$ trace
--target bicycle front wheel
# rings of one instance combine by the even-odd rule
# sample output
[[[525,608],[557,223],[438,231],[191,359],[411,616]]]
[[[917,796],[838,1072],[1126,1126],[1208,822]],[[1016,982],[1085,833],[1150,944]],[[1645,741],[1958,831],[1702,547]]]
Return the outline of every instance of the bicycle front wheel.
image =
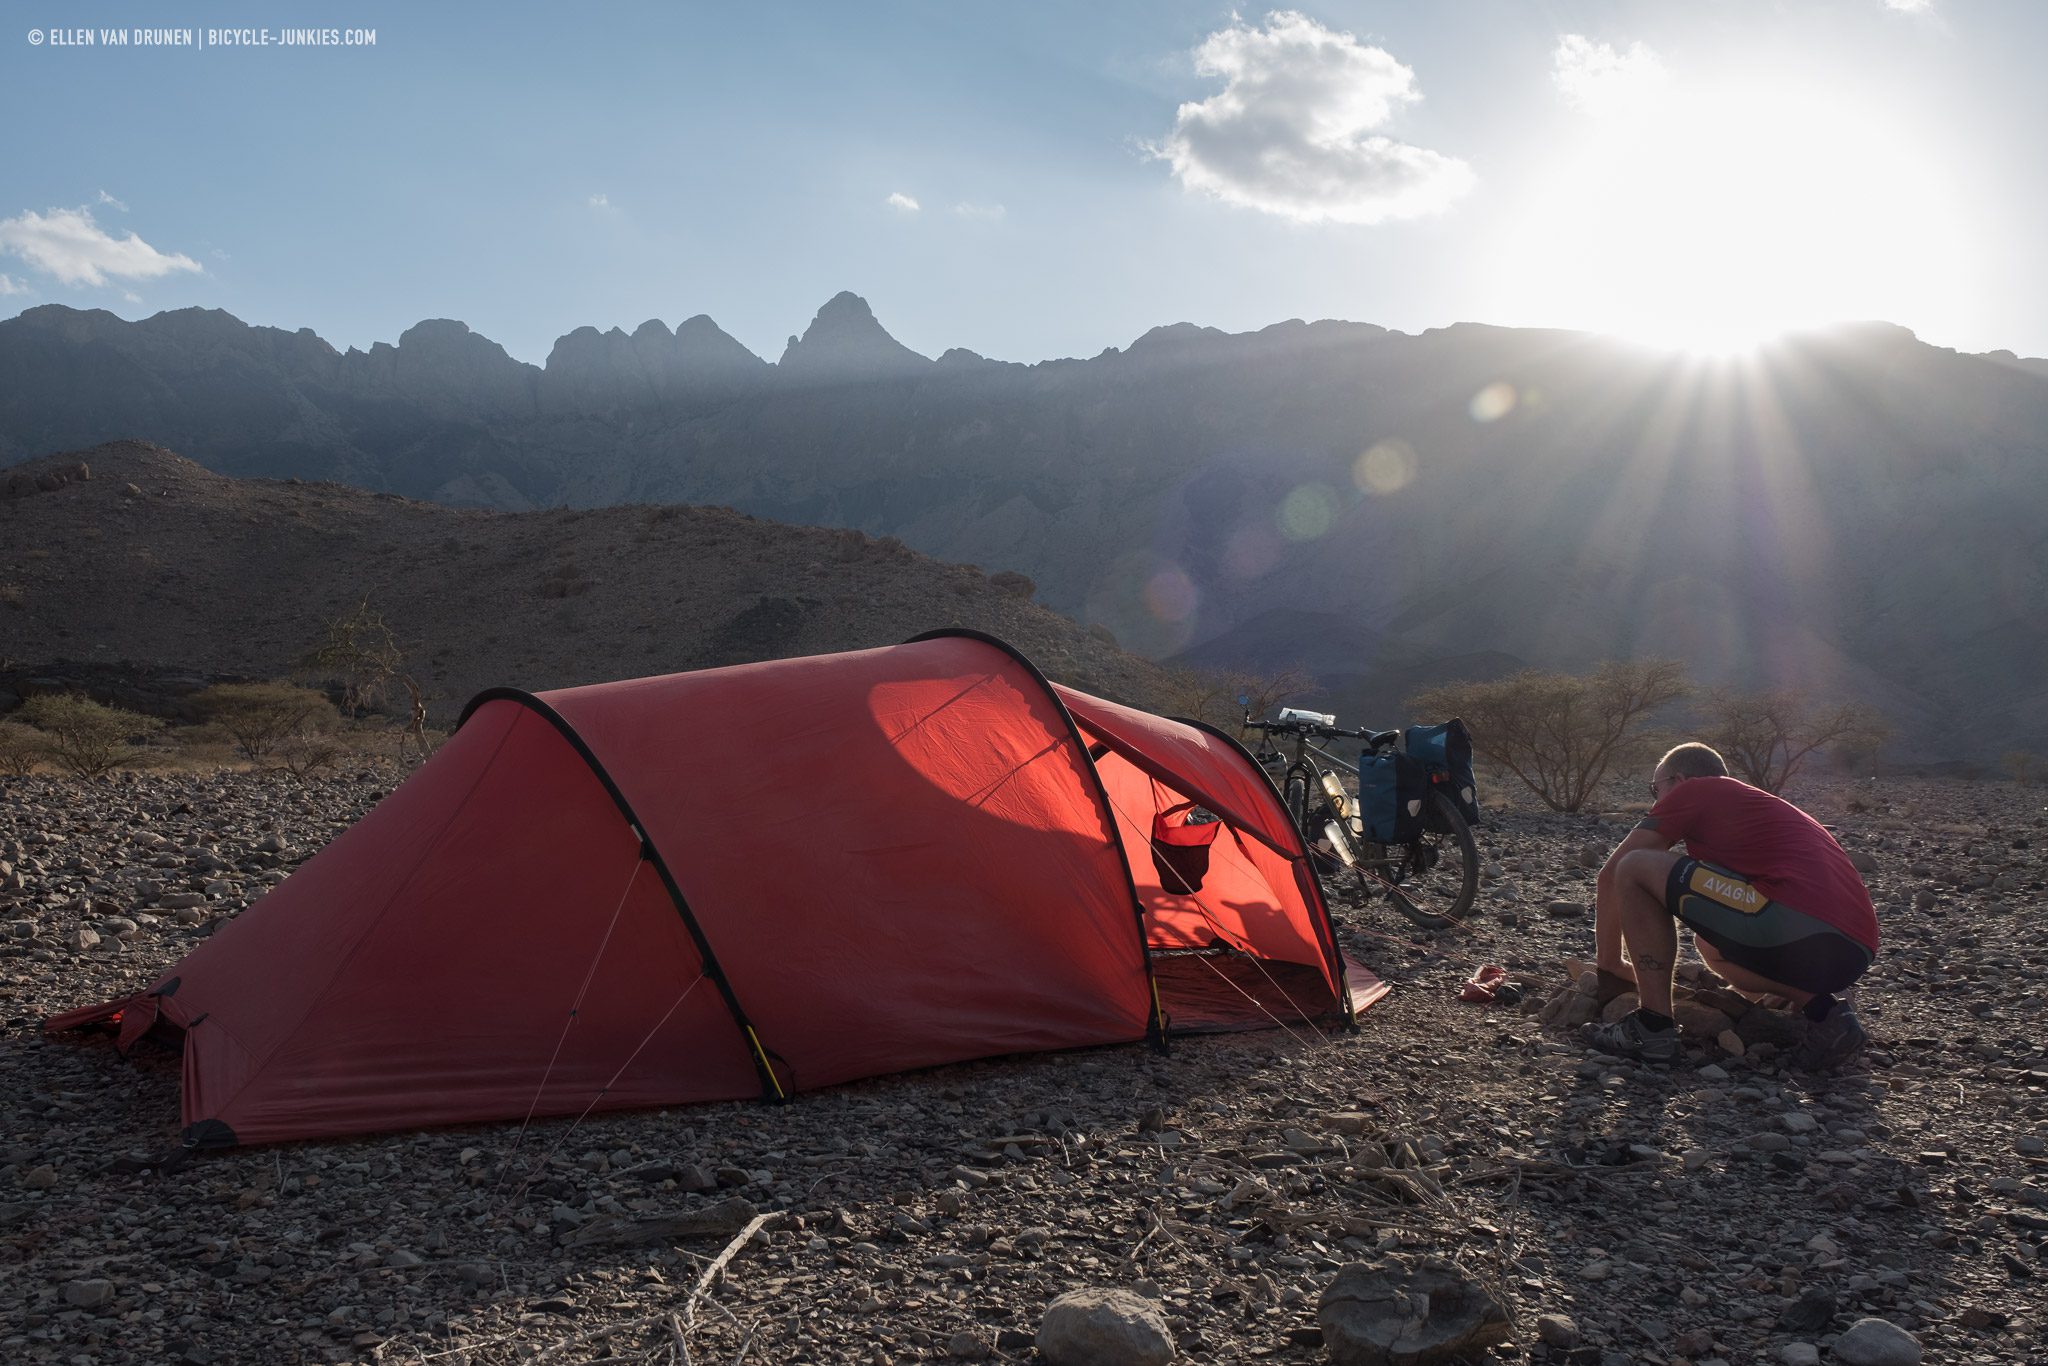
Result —
[[[1388,849],[1399,858],[1385,877],[1389,899],[1404,916],[1423,928],[1440,929],[1456,925],[1469,916],[1475,903],[1479,876],[1479,854],[1470,826],[1449,795],[1433,787],[1428,793],[1424,834],[1412,843]]]

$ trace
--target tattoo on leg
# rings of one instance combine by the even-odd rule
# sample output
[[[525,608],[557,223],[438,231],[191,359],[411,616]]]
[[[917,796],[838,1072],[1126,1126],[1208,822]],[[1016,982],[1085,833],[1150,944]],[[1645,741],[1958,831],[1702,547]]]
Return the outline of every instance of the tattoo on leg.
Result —
[[[1661,973],[1669,969],[1673,965],[1651,956],[1641,956],[1634,959],[1635,964],[1639,971],[1646,971],[1654,974]]]

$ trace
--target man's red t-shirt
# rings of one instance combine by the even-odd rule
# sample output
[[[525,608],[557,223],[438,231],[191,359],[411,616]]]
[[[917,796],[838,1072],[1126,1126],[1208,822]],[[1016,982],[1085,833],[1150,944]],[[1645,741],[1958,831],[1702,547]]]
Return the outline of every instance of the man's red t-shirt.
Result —
[[[1879,941],[1875,912],[1866,887],[1842,849],[1826,829],[1790,803],[1731,777],[1689,777],[1670,788],[1642,824],[1675,843],[1683,840],[1691,857],[1740,873],[1769,898],[1825,922],[1875,952]]]

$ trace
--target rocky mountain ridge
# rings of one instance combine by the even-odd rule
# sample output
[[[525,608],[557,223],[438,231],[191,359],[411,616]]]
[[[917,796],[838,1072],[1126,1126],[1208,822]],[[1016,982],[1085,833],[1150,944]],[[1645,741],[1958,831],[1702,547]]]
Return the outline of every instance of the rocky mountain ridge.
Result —
[[[1745,359],[1689,360],[1583,334],[1462,324],[1412,337],[1362,323],[1290,321],[1243,335],[1176,323],[1090,359],[1011,365],[955,349],[933,362],[896,343],[857,296],[839,295],[771,366],[703,320],[565,337],[545,369],[523,365],[457,322],[422,323],[393,346],[340,354],[311,334],[245,327],[219,313],[165,314],[139,323],[45,307],[0,324],[0,460],[140,432],[227,473],[334,480],[464,507],[604,506],[639,502],[724,504],[772,519],[894,536],[929,554],[1027,573],[1046,600],[1152,657],[1312,667],[1346,715],[1390,717],[1413,687],[1448,677],[1656,652],[1684,657],[1700,681],[1800,688],[1873,701],[1942,758],[2048,746],[2048,688],[2035,663],[2048,652],[2048,382],[2017,357],[1958,355],[1882,323],[1789,337]]]

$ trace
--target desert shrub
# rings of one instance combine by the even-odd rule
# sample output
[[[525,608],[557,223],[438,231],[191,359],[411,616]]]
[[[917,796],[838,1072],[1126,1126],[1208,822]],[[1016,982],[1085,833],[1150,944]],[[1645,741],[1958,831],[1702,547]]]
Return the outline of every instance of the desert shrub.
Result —
[[[1026,600],[1030,599],[1035,595],[1036,587],[1034,580],[1019,572],[1008,570],[1002,570],[988,576],[990,585],[1005,594]]]
[[[349,751],[331,730],[304,730],[285,736],[278,743],[273,753],[275,765],[296,778],[302,779],[314,773],[334,768]]]
[[[293,738],[332,730],[340,717],[324,693],[277,680],[269,683],[218,684],[201,691],[192,698],[193,709],[206,722],[226,733],[247,759],[260,764]]]
[[[77,777],[93,779],[138,756],[133,741],[162,728],[161,720],[98,703],[78,694],[43,694],[30,699],[21,710],[22,718],[42,733],[45,758]]]
[[[1580,811],[1612,768],[1639,758],[1645,748],[1646,727],[1653,712],[1688,693],[1683,664],[1670,660],[1607,662],[1586,676],[1532,671],[1489,682],[1455,682],[1423,691],[1409,702],[1412,714],[1444,718],[1461,717],[1470,729],[1474,750],[1521,781],[1553,811]]]
[[[1317,680],[1302,665],[1287,665],[1274,670],[1181,668],[1170,672],[1163,701],[1168,714],[1204,721],[1234,735],[1243,735],[1243,719],[1247,709],[1254,718],[1267,718],[1281,704],[1316,692]]]
[[[2040,758],[2029,751],[2013,750],[2005,753],[2001,759],[2001,765],[2015,783],[2021,786],[2027,786],[2034,782],[2040,769]]]
[[[1810,705],[1798,690],[1744,691],[1720,687],[1710,691],[1701,708],[1703,740],[1721,753],[1735,776],[1769,792],[1779,793],[1807,759],[1819,750],[1834,749],[1861,755],[1873,753],[1889,733],[1889,727],[1873,709],[1853,701],[1824,706]]]
[[[37,763],[45,757],[44,737],[32,727],[14,721],[0,723],[0,775],[19,777],[30,775]]]

